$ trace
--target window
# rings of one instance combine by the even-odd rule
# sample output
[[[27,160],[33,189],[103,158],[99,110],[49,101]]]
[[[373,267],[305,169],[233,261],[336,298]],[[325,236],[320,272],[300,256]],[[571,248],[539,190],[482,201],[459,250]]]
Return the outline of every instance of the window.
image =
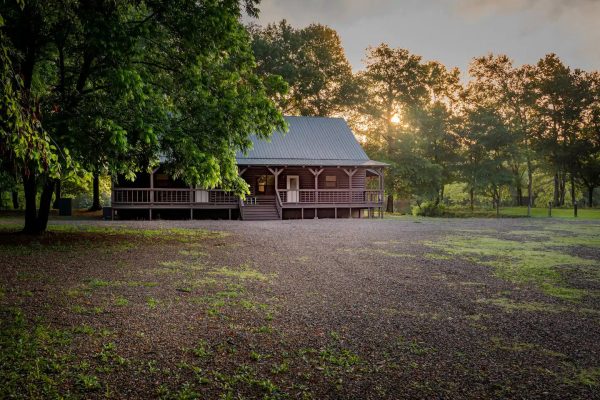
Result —
[[[337,188],[337,176],[335,176],[327,175],[329,176],[325,176],[325,188]]]
[[[261,193],[265,193],[266,191],[266,187],[269,186],[274,186],[275,182],[275,177],[272,175],[260,175],[257,180],[258,192]]]

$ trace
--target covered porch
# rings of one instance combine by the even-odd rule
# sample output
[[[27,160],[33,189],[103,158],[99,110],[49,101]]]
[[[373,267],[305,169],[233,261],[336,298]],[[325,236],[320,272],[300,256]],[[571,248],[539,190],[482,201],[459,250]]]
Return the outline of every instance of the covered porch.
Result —
[[[242,207],[253,206],[272,198],[280,218],[286,218],[286,214],[292,215],[296,218],[317,218],[321,215],[326,215],[330,218],[346,217],[361,217],[365,212],[367,217],[382,216],[384,179],[383,167],[340,167],[274,166],[240,166],[240,174],[249,185],[251,194],[241,203]]]

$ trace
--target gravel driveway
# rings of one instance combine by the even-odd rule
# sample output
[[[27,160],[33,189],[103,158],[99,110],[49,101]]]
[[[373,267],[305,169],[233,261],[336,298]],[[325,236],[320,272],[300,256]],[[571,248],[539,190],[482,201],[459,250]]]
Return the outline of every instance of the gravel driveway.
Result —
[[[20,307],[30,324],[40,323],[37,317],[53,328],[74,332],[70,342],[59,349],[89,363],[84,373],[69,363],[67,377],[57,384],[58,390],[87,397],[130,398],[242,398],[380,399],[419,398],[600,398],[600,245],[600,225],[596,222],[520,219],[434,219],[360,220],[248,221],[157,221],[151,222],[53,221],[54,233],[35,244],[17,235],[3,234],[0,242],[2,307]],[[500,274],[493,266],[505,262],[521,268],[510,254],[459,253],[456,237],[468,243],[481,239],[545,245],[544,233],[551,227],[564,235],[565,244],[548,243],[548,256],[565,254],[577,261],[552,275],[517,280]],[[550,284],[578,292],[576,300],[548,290]],[[76,382],[81,374],[99,378],[97,388]],[[221,231],[225,234],[193,236],[195,230]],[[94,329],[84,335],[76,332],[83,325]],[[573,239],[582,236],[581,247]],[[152,230],[165,230],[164,237]]]

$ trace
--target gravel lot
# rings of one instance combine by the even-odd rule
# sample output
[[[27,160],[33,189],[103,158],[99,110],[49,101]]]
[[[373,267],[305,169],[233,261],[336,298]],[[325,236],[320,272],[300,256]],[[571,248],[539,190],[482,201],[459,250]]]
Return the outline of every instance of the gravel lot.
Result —
[[[388,399],[413,398],[600,398],[600,226],[598,222],[512,219],[434,219],[356,220],[254,221],[157,221],[151,222],[53,221],[53,232],[38,241],[5,232],[0,237],[0,283],[4,293],[0,303],[3,308],[19,307],[30,325],[44,324],[55,329],[72,332],[69,342],[58,349],[75,357],[66,363],[66,377],[57,384],[59,391],[90,398],[243,398]],[[548,294],[542,286],[498,276],[483,258],[463,257],[443,250],[456,238],[498,238],[516,243],[545,242],[540,234],[553,226],[568,239],[583,237],[589,242],[566,246],[549,245],[548,250],[588,261],[559,270],[561,283],[584,294],[575,300]],[[77,383],[82,374],[99,378],[96,388]],[[190,235],[198,229],[226,233],[219,235]],[[93,331],[81,333],[75,328],[88,325]],[[17,221],[3,218],[0,226]],[[148,230],[164,229],[164,236]],[[576,233],[565,228],[565,224],[576,227]]]

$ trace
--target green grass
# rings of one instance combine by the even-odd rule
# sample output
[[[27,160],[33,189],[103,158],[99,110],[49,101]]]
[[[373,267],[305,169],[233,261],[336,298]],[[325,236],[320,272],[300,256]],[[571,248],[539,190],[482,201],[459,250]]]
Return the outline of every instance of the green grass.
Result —
[[[595,220],[600,219],[600,208],[580,208],[578,211],[578,217],[574,218],[574,212],[572,208],[552,208],[552,218],[580,220]],[[470,218],[474,217],[479,218],[496,218],[496,210],[489,208],[476,208],[472,211],[467,207],[447,207],[444,217]],[[527,218],[527,207],[500,207],[500,217]],[[548,211],[547,207],[533,207],[531,213],[531,218],[548,218]],[[396,213],[386,213],[385,216],[388,219],[396,219],[411,220],[416,222],[424,217],[415,217],[408,215],[403,215]],[[426,217],[429,219],[436,219],[434,218]]]
[[[596,208],[593,209],[583,208],[578,209],[578,218],[583,219],[600,219],[600,209]],[[507,207],[500,209],[501,215],[510,216],[527,216],[527,207]],[[553,208],[552,213],[552,217],[557,218],[570,218],[575,219],[573,208]],[[548,217],[548,208],[532,208],[531,216],[537,218],[544,217]]]
[[[42,326],[31,326],[20,311],[15,309],[7,310],[3,308],[0,312],[0,350],[0,375],[1,379],[0,390],[0,398],[37,398],[41,399],[52,398],[76,398],[75,394],[66,394],[62,391],[64,386],[78,381],[75,369],[71,363],[74,358],[68,351],[70,336],[62,331],[49,329]],[[85,379],[81,388],[85,391],[90,390],[92,386],[100,385],[100,381],[94,382],[90,379]]]
[[[569,254],[564,248],[583,246],[600,247],[600,227],[574,224],[553,224],[542,230],[530,231],[515,231],[507,233],[512,239],[495,237],[482,233],[475,235],[470,232],[463,235],[454,235],[437,242],[426,242],[425,245],[440,250],[442,256],[458,257],[481,264],[493,267],[496,275],[501,278],[519,284],[535,284],[546,294],[568,300],[579,300],[589,293],[586,290],[569,286],[566,282],[565,273],[570,269],[580,269],[588,279],[595,280],[600,279],[598,271],[599,261],[584,258]]]
[[[211,275],[215,275],[230,278],[234,278],[238,279],[242,281],[246,280],[269,281],[270,276],[262,273],[255,269],[251,268],[247,265],[241,265],[238,269],[234,269],[226,267],[223,267],[207,272]]]

